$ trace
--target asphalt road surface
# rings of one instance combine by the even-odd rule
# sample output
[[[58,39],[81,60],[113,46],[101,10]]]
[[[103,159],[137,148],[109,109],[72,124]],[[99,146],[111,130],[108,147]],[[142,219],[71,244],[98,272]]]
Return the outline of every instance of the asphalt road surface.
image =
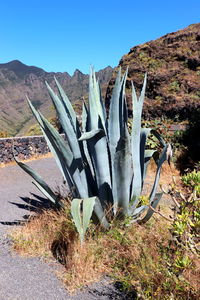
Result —
[[[7,236],[9,229],[18,224],[20,220],[24,220],[30,213],[30,209],[31,203],[37,202],[42,195],[35,186],[31,183],[31,177],[17,166],[15,165],[0,168],[0,300],[62,300],[66,299],[70,300],[90,300],[99,299],[103,300],[112,299],[135,299],[131,296],[125,295],[119,291],[118,286],[109,283],[109,279],[105,279],[101,282],[95,284],[74,296],[69,295],[65,288],[55,275],[55,271],[60,268],[56,262],[46,263],[38,258],[27,258],[21,257],[12,251],[10,246],[10,242]],[[28,164],[40,173],[40,174],[50,186],[56,188],[62,185],[62,176],[53,158],[46,158],[39,160],[31,161]]]

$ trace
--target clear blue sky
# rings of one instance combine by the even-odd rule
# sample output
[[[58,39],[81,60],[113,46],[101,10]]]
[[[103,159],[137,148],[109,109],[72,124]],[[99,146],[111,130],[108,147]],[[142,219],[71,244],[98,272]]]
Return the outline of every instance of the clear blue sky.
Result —
[[[2,0],[0,6],[0,63],[4,63],[12,60],[17,59],[28,65],[34,65],[42,68],[48,71],[66,71],[72,74],[76,68],[80,69],[83,73],[88,73],[89,65],[94,65],[96,70],[106,67],[107,65],[116,66],[122,56],[128,52],[131,47],[157,38],[165,34],[184,28],[193,23],[200,22],[200,0],[158,0],[160,1],[148,0],[139,1],[131,0],[101,0],[97,1],[85,0],[86,1],[74,0],[70,1],[66,0]]]

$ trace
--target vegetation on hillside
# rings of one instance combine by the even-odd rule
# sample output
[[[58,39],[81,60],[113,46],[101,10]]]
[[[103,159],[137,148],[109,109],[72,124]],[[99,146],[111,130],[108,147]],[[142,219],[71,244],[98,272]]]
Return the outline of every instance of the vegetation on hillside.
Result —
[[[0,131],[0,138],[5,138],[9,136],[7,132],[3,131]]]
[[[134,47],[120,59],[119,65],[125,71],[129,66],[129,73],[126,86],[127,90],[127,98],[130,115],[132,110],[131,99],[131,80],[137,88],[141,88],[141,80],[144,72],[148,72],[149,84],[147,88],[146,97],[144,105],[143,117],[147,120],[164,117],[169,119],[178,121],[189,120],[194,112],[200,105],[200,23],[190,25],[184,29],[168,34],[157,39]],[[107,106],[109,106],[109,102],[116,74],[116,71],[109,84],[107,95]]]

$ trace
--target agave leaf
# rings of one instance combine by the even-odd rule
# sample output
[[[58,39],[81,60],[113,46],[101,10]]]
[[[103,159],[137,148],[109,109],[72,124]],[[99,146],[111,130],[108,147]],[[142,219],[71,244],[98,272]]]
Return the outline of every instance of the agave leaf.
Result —
[[[89,197],[91,198],[81,199],[73,199],[71,203],[71,212],[73,219],[74,222],[80,237],[81,243],[84,241],[84,237],[87,229],[89,225],[90,220],[92,216],[93,211],[94,211],[99,220],[101,225],[105,228],[109,228],[109,224],[107,221],[99,199],[96,197]]]
[[[43,133],[44,133],[43,124],[43,123],[40,117],[39,113],[32,104],[28,97],[27,98],[28,104],[34,116],[38,122],[40,126]]]
[[[121,87],[121,67],[120,67],[116,78],[115,83],[112,94],[110,105],[109,115],[108,124],[109,141],[111,156],[113,160],[115,150],[118,142],[120,138],[120,131],[119,112],[119,98]]]
[[[111,183],[109,167],[109,160],[108,153],[107,142],[106,138],[100,138],[96,136],[87,141],[87,147],[89,151],[94,173],[94,179],[95,177],[98,189],[97,195],[101,198],[103,202],[107,202],[110,197],[111,191]],[[85,128],[87,132],[100,129],[104,130],[106,136],[106,126],[104,118],[104,114],[102,106],[102,102],[100,98],[99,86],[96,80],[95,74],[93,69],[91,68],[89,79],[89,107],[87,117],[86,128]]]
[[[157,138],[163,148],[164,146],[165,148],[166,144],[164,140],[160,134],[154,129],[151,129],[151,133]]]
[[[145,150],[146,143],[148,136],[150,133],[154,135],[157,138],[163,148],[166,145],[161,135],[155,130],[151,128],[143,128],[141,129],[140,144],[140,162],[141,168],[142,184],[142,188],[143,186],[144,180],[146,176],[147,167],[151,158],[157,151],[155,150]]]
[[[97,197],[92,197],[84,199],[83,200],[83,233],[84,235],[89,225],[91,217],[92,217],[92,215],[94,208],[95,202]]]
[[[57,202],[58,197],[46,183],[39,174],[35,171],[29,166],[17,160],[15,156],[14,158],[15,160],[18,165],[28,174],[34,179],[34,182],[33,182],[36,186],[50,201],[54,203],[54,206]]]
[[[126,71],[124,75],[121,80],[121,68],[119,68],[114,87],[111,100],[108,123],[108,128],[109,146],[111,159],[112,181],[112,188],[114,203],[114,213],[116,214],[118,206],[122,209],[122,214],[125,214],[128,208],[127,203],[127,196],[124,200],[124,205],[122,205],[123,199],[125,193],[129,193],[129,187],[127,190],[127,184],[129,181],[129,173],[126,181],[122,170],[122,165],[126,160],[126,158],[130,157],[127,151],[127,145],[120,148],[123,144],[127,144],[128,140],[128,131],[126,130],[127,114],[127,110],[125,98],[125,85],[128,69]],[[126,192],[119,188],[120,187],[119,183],[121,178],[124,178],[123,182],[126,186]],[[121,146],[119,147],[119,143]]]
[[[147,161],[148,163],[150,159],[155,152],[155,150],[145,150],[146,143],[148,135],[151,133],[159,140],[160,143],[164,148],[165,144],[165,143],[163,139],[159,133],[155,130],[151,128],[143,128],[141,129],[140,140],[140,159],[141,171],[142,181],[142,185],[143,187],[143,182],[146,175]]]
[[[145,73],[143,85],[142,90],[140,94],[139,101],[137,102],[141,105],[140,106],[141,111],[143,106],[144,101],[145,93],[147,82],[147,73]]]
[[[90,120],[89,124],[90,128],[86,131],[89,131],[93,129],[98,129],[99,120],[99,116],[103,125],[103,129],[104,129],[106,133],[106,127],[104,115],[104,110],[102,106],[103,101],[102,101],[98,83],[97,84],[95,73],[93,68],[92,67],[90,71],[89,82],[89,120]]]
[[[56,78],[54,77],[58,90],[64,106],[66,111],[71,119],[72,124],[74,129],[74,131],[76,131],[77,125],[77,119],[76,114],[74,110],[72,105],[63,89]]]
[[[85,158],[89,166],[91,173],[92,178],[96,177],[95,176],[94,172],[94,168],[92,164],[91,158],[89,153],[87,144],[86,140],[83,140],[83,150]],[[88,113],[87,108],[85,104],[86,103],[83,103],[82,112],[82,125],[83,133],[85,133],[86,132],[87,124]]]
[[[164,147],[165,147],[166,144],[164,140],[160,134],[155,129],[149,128],[142,128],[141,131],[141,142],[140,146],[143,150],[145,147],[147,138],[150,133],[154,135],[158,140],[159,141],[161,146]]]
[[[103,100],[103,99],[100,86],[99,81],[98,79],[97,83],[100,97],[100,101],[102,109],[102,112],[103,122],[104,120],[103,124],[106,124],[107,120],[107,116],[106,112],[105,103]],[[107,126],[106,129],[107,131]]]
[[[142,90],[139,99],[137,99],[136,93],[132,82],[132,92],[133,112],[132,133],[132,153],[133,167],[134,175],[132,185],[131,200],[134,204],[135,208],[136,208],[139,201],[139,197],[141,192],[142,186],[142,176],[140,160],[141,159],[140,150],[141,128],[141,122],[142,108],[144,99],[144,95],[146,86],[146,82],[147,78],[146,73],[145,76]]]
[[[82,166],[81,164],[78,169],[77,164],[80,162],[74,160],[73,155],[67,144],[59,134],[55,128],[40,114],[40,116],[42,119],[44,125],[44,129],[47,135],[59,158],[62,163],[65,173],[67,169],[67,174],[70,174],[71,177],[78,193],[80,197],[84,198],[88,197],[88,193],[83,182],[82,182],[80,174],[80,171],[79,171]]]
[[[125,126],[127,125],[128,117],[128,113],[126,99],[125,91],[127,75],[128,73],[128,67],[122,78],[122,85],[120,99],[120,109],[121,107],[120,116],[120,127],[122,135],[124,135]]]
[[[102,205],[98,197],[96,197],[94,208],[94,211],[101,225],[106,229],[110,228],[109,227],[109,224],[106,218]]]
[[[137,97],[136,92],[132,81],[132,94],[133,110],[133,116],[135,116],[135,118],[138,113],[138,118],[141,119],[141,114],[144,101],[145,92],[146,88],[147,80],[147,74],[145,74],[143,85],[140,95],[139,100]],[[132,128],[134,129],[133,126]],[[134,123],[134,120],[133,121]]]
[[[62,101],[59,98],[54,92],[48,84],[46,81],[46,85],[49,93],[56,109],[56,111],[58,115],[58,117],[69,143],[69,145],[75,159],[80,159],[81,156],[80,151],[79,145],[77,139],[77,137],[72,124],[68,115],[69,114],[66,114],[65,108]]]
[[[161,168],[163,163],[164,163],[165,160],[167,160],[167,151],[170,144],[167,144],[164,148],[161,154],[157,165],[157,169],[155,178],[153,186],[149,197],[149,202],[151,206],[153,202],[156,194],[159,181]],[[132,207],[131,208],[132,213],[135,209],[134,203]]]
[[[143,205],[135,209],[131,216],[132,216],[133,220],[135,219],[136,222],[138,218],[145,210],[147,210],[149,206],[147,205]]]
[[[77,168],[79,169],[80,175],[81,180],[84,186],[87,193],[89,194],[88,182],[87,181],[85,170],[83,165],[83,161],[80,148],[78,141],[77,136],[74,130],[73,125],[71,122],[68,114],[66,114],[65,108],[62,102],[59,98],[54,92],[48,84],[46,81],[46,85],[57,112],[59,119],[66,136],[71,150],[73,154],[74,160],[74,164],[77,164]]]
[[[100,137],[99,139],[98,135],[94,135],[93,137],[88,140],[87,139],[87,143],[91,158],[94,169],[97,184],[98,188],[98,196],[102,202],[103,206],[109,203],[112,203],[111,181],[111,175],[108,148],[106,136]],[[98,124],[99,129],[103,130],[104,131],[103,125],[101,121],[101,118],[99,116],[99,126]]]
[[[63,205],[62,200],[61,202],[59,198],[57,195],[57,200],[56,198],[55,203],[52,201],[53,197],[51,200],[50,196],[51,197],[49,193],[47,193],[45,189],[36,181],[31,182],[37,187],[44,196],[54,203],[54,206],[57,208],[62,208],[60,207],[64,208],[64,203]]]
[[[88,111],[87,107],[85,103],[83,103],[82,108],[82,131],[85,132],[87,131],[87,125],[88,115]]]
[[[145,150],[144,161],[143,175],[142,182],[142,186],[143,188],[143,184],[146,177],[147,169],[148,166],[151,158],[154,157],[155,153],[159,153],[158,152],[157,150],[153,150],[147,149],[149,150]]]
[[[114,179],[115,184],[112,189],[116,188],[116,192],[114,191],[113,190],[114,199],[114,203],[115,207],[120,209],[120,214],[125,215],[127,215],[129,210],[130,190],[131,183],[133,174],[133,170],[131,152],[129,136],[128,130],[126,127],[126,132],[125,137],[122,137],[119,141],[116,150],[114,158],[114,173],[115,177]]]
[[[96,138],[100,138],[104,136],[105,136],[105,131],[101,129],[94,129],[88,132],[84,132],[79,139],[79,141],[89,140],[90,139],[96,137]]]
[[[146,141],[149,134],[151,132],[151,128],[143,128],[141,129],[140,138],[140,162],[141,170],[142,186],[143,184],[144,177],[145,161],[145,151]]]
[[[38,112],[34,107],[31,102],[27,96],[28,103],[30,108],[32,112],[39,124],[44,136],[48,146],[50,150],[54,156],[55,159],[58,166],[59,167],[62,174],[64,178],[71,190],[73,190],[73,184],[69,174],[64,166],[61,162],[57,153],[51,143],[49,139],[44,130],[44,125],[39,113]]]
[[[94,170],[90,156],[87,145],[87,143],[84,139],[83,141],[79,141],[80,149],[84,165],[86,176],[88,184],[89,196],[92,196],[97,194],[97,183],[96,185]],[[83,132],[86,132],[87,125],[88,121],[88,111],[86,106],[84,102],[83,104],[82,113],[82,126]],[[79,137],[77,134],[78,139],[78,141],[81,136],[81,130]]]
[[[62,126],[66,136],[69,143],[69,145],[75,159],[80,159],[81,156],[79,146],[77,139],[77,137],[72,124],[70,120],[70,116],[67,114],[63,103],[50,87],[46,81],[46,85],[49,93],[51,97],[53,103],[56,109],[57,115],[58,113],[59,120]]]
[[[157,169],[155,178],[154,182],[150,195],[149,200],[150,198],[150,205],[154,200],[154,198],[156,193],[159,180],[160,176],[161,169],[162,165],[167,159],[167,152],[168,148],[170,145],[171,144],[167,144],[164,148],[161,154],[157,165]]]
[[[116,214],[118,206],[117,184],[116,181],[114,172],[114,157],[117,145],[120,139],[120,132],[119,111],[119,99],[121,87],[121,67],[119,67],[118,73],[116,78],[114,87],[112,93],[110,104],[109,116],[108,121],[108,129],[109,147],[111,159],[111,163],[112,183],[112,189],[114,204],[114,214]]]
[[[59,162],[59,166],[61,166],[64,174],[65,178],[70,186],[71,189],[74,194],[79,196],[83,198],[87,198],[88,194],[81,180],[80,175],[79,169],[77,167],[77,161],[75,162],[71,151],[68,144],[66,143],[54,127],[43,117],[41,113],[37,112],[31,104],[30,104],[32,108],[34,114],[39,123],[42,127],[44,132],[45,132],[45,137],[48,142],[54,155],[56,155],[57,159]],[[73,181],[73,186],[71,186],[71,185]]]
[[[71,211],[72,217],[78,232],[80,237],[81,242],[82,242],[84,238],[83,231],[83,227],[81,217],[81,207],[82,199],[78,199],[76,198],[72,200],[71,205]]]
[[[138,223],[141,224],[145,223],[150,219],[154,212],[154,210],[149,207],[149,208],[146,214],[142,219],[138,220]],[[155,196],[154,200],[152,201],[151,205],[155,210],[157,206],[162,197],[163,193],[163,192],[159,193],[156,193]]]
[[[71,213],[76,227],[80,236],[81,243],[83,243],[85,234],[87,229],[89,225],[90,220],[92,215],[95,203],[96,197],[90,197],[92,198],[78,199],[73,199],[71,203]],[[81,203],[82,205],[82,210],[81,207]]]
[[[112,94],[110,107],[108,123],[109,142],[111,155],[111,160],[115,159],[114,158],[116,148],[118,143],[121,136],[124,132],[125,124],[127,120],[126,112],[125,93],[125,85],[128,69],[126,71],[121,81],[121,68],[119,68],[114,87]]]
[[[135,202],[135,207],[137,206],[140,193],[141,193],[142,184],[141,175],[140,154],[140,131],[141,117],[139,114],[139,112],[136,112],[136,107],[132,110],[134,111],[132,131],[132,154],[133,166],[134,174],[132,186],[132,190],[131,197],[133,202]]]
[[[93,75],[93,91],[95,95],[94,99],[96,103],[96,107],[97,109],[98,115],[101,119],[102,124],[105,131],[106,133],[105,122],[105,107],[103,105],[103,101],[101,97],[101,94],[99,82],[96,79],[96,77],[95,72],[93,67],[92,71]]]

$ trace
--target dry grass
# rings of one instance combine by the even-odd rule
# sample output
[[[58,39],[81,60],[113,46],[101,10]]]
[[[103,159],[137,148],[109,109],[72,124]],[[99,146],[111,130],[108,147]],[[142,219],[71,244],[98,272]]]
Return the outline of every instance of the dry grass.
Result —
[[[67,243],[72,244],[73,241],[76,235],[71,219],[69,216],[69,211],[67,207],[65,212],[56,211],[52,210],[45,210],[41,213],[36,216],[31,216],[29,220],[24,226],[16,228],[10,232],[15,241],[14,249],[18,252],[23,255],[34,256],[41,256],[52,257],[52,247],[53,243],[57,240],[64,241]]]
[[[175,259],[179,257],[178,248],[174,248],[170,230],[172,221],[167,221],[156,213],[147,224],[143,225],[134,224],[130,226],[129,219],[122,222],[118,220],[114,220],[109,231],[104,232],[101,228],[91,224],[86,237],[85,243],[81,247],[77,233],[71,218],[69,204],[66,204],[66,211],[58,211],[48,210],[37,216],[31,218],[30,222],[21,227],[14,230],[11,235],[14,241],[14,249],[22,255],[41,256],[48,258],[54,257],[64,265],[64,271],[59,273],[59,278],[63,281],[70,292],[74,292],[79,288],[101,279],[105,274],[109,275],[115,280],[122,282],[124,288],[137,290],[138,294],[142,295],[143,299],[199,299],[200,295],[199,282],[200,267],[198,258],[188,253],[192,263],[183,270],[177,270],[174,265]],[[160,211],[165,214],[169,215],[169,210],[165,203],[161,207]],[[164,183],[169,179],[169,175],[162,171],[162,179]],[[170,172],[178,178],[178,172],[171,167]],[[155,171],[155,168],[151,166],[149,175],[151,178]],[[169,168],[166,164],[165,168]]]
[[[37,217],[33,217],[25,226],[15,229],[11,234],[14,241],[14,249],[22,255],[37,256],[48,258],[56,257],[64,266],[64,271],[60,272],[58,276],[65,284],[69,292],[73,293],[76,289],[84,286],[99,280],[106,274],[110,275],[113,279],[123,283],[124,288],[131,289],[136,289],[139,294],[143,295],[144,299],[170,299],[170,295],[174,294],[176,299],[182,299],[185,292],[191,297],[185,299],[198,299],[195,295],[200,293],[198,288],[199,276],[199,263],[195,257],[193,261],[196,265],[192,268],[185,268],[183,275],[185,279],[190,283],[185,285],[185,281],[179,280],[178,277],[169,271],[168,251],[171,251],[169,246],[171,237],[169,229],[172,224],[163,218],[155,214],[151,221],[145,225],[136,225],[127,226],[128,220],[121,224],[116,219],[113,223],[109,231],[105,232],[91,223],[85,242],[81,247],[75,228],[71,220],[69,209],[67,204],[66,210],[61,212],[50,211],[45,211]]]
[[[190,281],[190,285],[194,288],[192,289],[197,290],[200,288],[200,260],[198,256],[197,258],[195,254],[190,253],[187,255],[190,255],[190,260],[191,258],[192,263],[191,267],[186,269],[184,272],[184,276],[189,283]]]
[[[71,220],[68,207],[65,212],[45,211],[37,217],[32,217],[30,222],[21,227],[14,230],[11,234],[14,241],[14,249],[22,255],[35,256],[41,256],[51,258],[55,256],[65,265],[66,270],[62,275],[62,279],[67,286],[68,290],[72,292],[77,288],[98,280],[105,274],[109,274],[121,279],[125,278],[125,273],[128,272],[133,275],[130,284],[135,286],[139,280],[140,276],[145,276],[147,268],[155,270],[154,260],[156,260],[159,244],[168,239],[169,233],[167,229],[168,225],[165,220],[157,217],[147,226],[141,226],[137,225],[128,227],[124,226],[120,227],[114,223],[112,228],[106,234],[99,229],[97,229],[92,224],[88,233],[86,242],[81,246],[73,224]]]

